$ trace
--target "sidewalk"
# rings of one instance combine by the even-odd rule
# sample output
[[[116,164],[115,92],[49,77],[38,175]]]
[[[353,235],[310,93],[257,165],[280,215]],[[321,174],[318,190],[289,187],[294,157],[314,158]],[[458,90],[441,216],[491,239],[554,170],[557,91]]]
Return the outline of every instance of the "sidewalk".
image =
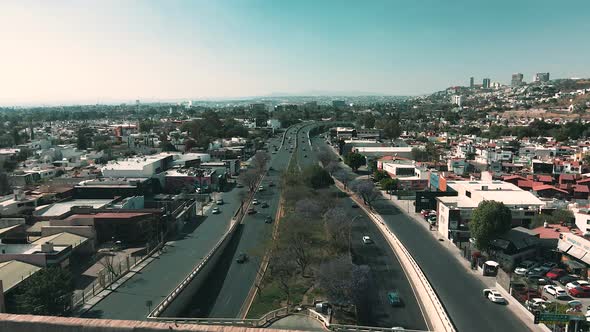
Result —
[[[400,200],[393,196],[389,198],[390,195],[382,191],[382,195],[384,199],[389,201],[398,208],[401,212],[410,217],[425,228],[429,230],[433,237],[440,242],[447,251],[452,254],[468,273],[479,279],[486,287],[497,289],[506,296],[507,292],[500,287],[497,287],[496,278],[494,277],[483,276],[481,267],[476,270],[471,269],[470,263],[463,257],[459,248],[455,246],[452,242],[443,236],[435,229],[430,230],[429,225],[420,214],[413,211],[414,207],[408,200],[404,201]],[[533,324],[528,311],[517,302],[511,301],[506,307],[510,310],[523,322],[524,322],[531,331],[547,331],[546,326],[542,324],[538,325]]]
[[[135,275],[139,273],[147,266],[156,259],[158,259],[167,250],[167,246],[174,243],[174,241],[167,241],[162,247],[162,248],[136,265],[110,285],[97,293],[92,297],[85,300],[84,304],[75,311],[74,316],[80,316],[87,312],[91,309],[98,303],[109,295]],[[203,209],[203,214],[213,207],[213,204],[207,204]]]

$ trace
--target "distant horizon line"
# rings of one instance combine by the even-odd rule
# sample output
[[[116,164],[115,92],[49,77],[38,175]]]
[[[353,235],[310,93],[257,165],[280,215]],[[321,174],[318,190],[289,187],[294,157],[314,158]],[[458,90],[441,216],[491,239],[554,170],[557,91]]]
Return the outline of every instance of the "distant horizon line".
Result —
[[[0,107],[47,107],[70,106],[110,105],[130,104],[134,105],[138,99],[142,105],[163,103],[164,104],[178,103],[190,101],[195,102],[217,102],[240,101],[246,101],[258,99],[302,98],[327,98],[331,97],[336,98],[382,97],[414,97],[429,94],[407,94],[403,95],[383,94],[327,94],[323,95],[303,94],[271,94],[273,95],[251,96],[221,97],[174,98],[146,98],[124,99],[105,99],[92,102],[87,99],[80,100],[60,101],[30,102],[20,102],[22,101],[7,102],[0,99]]]

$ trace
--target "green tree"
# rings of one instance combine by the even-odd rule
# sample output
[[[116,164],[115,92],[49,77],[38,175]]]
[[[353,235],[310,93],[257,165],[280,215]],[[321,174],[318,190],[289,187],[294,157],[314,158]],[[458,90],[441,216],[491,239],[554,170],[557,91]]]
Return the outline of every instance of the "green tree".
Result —
[[[365,157],[359,153],[351,152],[345,156],[344,161],[347,165],[353,169],[353,171],[357,171],[359,167],[365,165],[366,161]]]
[[[397,190],[399,187],[399,180],[397,179],[389,178],[389,177],[381,180],[380,183],[381,189],[382,189],[388,192]]]
[[[303,177],[311,188],[316,189],[325,188],[335,183],[332,178],[328,172],[324,169],[318,165],[314,165],[307,168],[303,173]]]
[[[23,314],[45,315],[56,316],[64,315],[71,307],[71,301],[74,288],[73,280],[69,271],[58,267],[49,267],[39,271],[21,283],[15,291],[11,294],[11,298],[7,300],[7,306],[16,313]]]
[[[77,131],[77,148],[81,150],[85,150],[89,148],[90,148],[91,142],[92,132],[90,128],[82,128]]]
[[[382,170],[378,170],[378,169],[373,173],[373,177],[374,181],[379,182],[384,179],[390,178],[389,177],[388,173]]]
[[[471,221],[469,225],[471,236],[475,238],[477,247],[481,250],[488,250],[491,242],[500,235],[510,230],[512,219],[510,209],[501,202],[493,201],[482,201],[473,212]]]

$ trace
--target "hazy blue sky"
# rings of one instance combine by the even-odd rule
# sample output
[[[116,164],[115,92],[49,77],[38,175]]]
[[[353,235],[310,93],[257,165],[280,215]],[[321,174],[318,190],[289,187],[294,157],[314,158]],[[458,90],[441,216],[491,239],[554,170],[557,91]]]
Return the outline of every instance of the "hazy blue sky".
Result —
[[[275,93],[307,93],[311,91],[366,92],[398,95],[427,93],[443,89],[451,85],[467,84],[469,76],[508,83],[512,72],[523,72],[527,81],[536,72],[549,71],[553,77],[590,77],[590,0],[501,0],[487,1],[465,0],[416,0],[358,1],[286,0],[250,1],[246,0],[170,1],[44,1],[0,1],[0,49],[0,102],[32,102],[101,101],[118,100],[248,96]]]

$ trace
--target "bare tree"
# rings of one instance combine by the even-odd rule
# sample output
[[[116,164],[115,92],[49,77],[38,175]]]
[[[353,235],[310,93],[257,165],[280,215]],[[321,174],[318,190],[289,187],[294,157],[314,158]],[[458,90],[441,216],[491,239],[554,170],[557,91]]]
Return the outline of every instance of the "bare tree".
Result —
[[[348,184],[352,181],[352,177],[349,172],[343,169],[339,169],[334,172],[333,176],[344,185],[345,190],[346,189],[348,188]]]
[[[111,282],[116,277],[118,273],[116,268],[115,259],[115,255],[110,253],[107,253],[106,255],[99,260],[99,264],[103,267],[103,271],[105,271],[107,275],[104,275],[104,277],[110,277]],[[106,287],[107,281],[108,280],[104,280],[103,285],[103,287]]]
[[[295,203],[295,211],[297,215],[309,219],[319,217],[321,213],[321,206],[319,202],[315,199],[306,198]]]
[[[268,153],[260,151],[259,151],[253,156],[252,161],[252,165],[258,174],[262,174],[266,171],[265,170],[267,164],[270,159]]]
[[[282,249],[285,251],[298,267],[302,277],[307,277],[307,269],[311,263],[312,256],[311,253],[311,230],[310,232],[311,225],[305,225],[310,221],[297,220],[300,222],[291,221],[289,226],[284,230],[282,235],[285,239],[285,247]]]
[[[363,296],[367,291],[371,278],[371,272],[369,267],[365,265],[357,265],[353,264],[348,256],[341,256],[321,264],[318,269],[318,281],[321,287],[325,290],[330,302],[336,305],[342,306],[359,303]]]
[[[338,162],[336,161],[331,161],[326,165],[324,167],[329,174],[332,175],[340,169],[340,166]]]
[[[323,216],[324,223],[331,247],[337,252],[347,251],[349,247],[350,243],[351,217],[346,212],[346,211],[341,208],[336,207],[326,211]]]
[[[243,172],[239,175],[238,180],[242,183],[247,187],[248,187],[249,191],[254,191],[256,188],[257,183],[259,178],[259,174],[256,170],[252,169],[250,169],[244,172]]]
[[[372,181],[364,179],[365,180],[359,180],[354,182],[352,186],[353,191],[360,195],[364,202],[366,204],[370,207],[372,207],[372,203],[379,197],[380,193],[377,189]]]
[[[269,271],[273,280],[275,280],[278,284],[279,289],[282,291],[285,296],[287,304],[288,306],[291,302],[291,296],[293,284],[293,278],[295,274],[296,267],[288,252],[287,251],[278,249],[278,250],[273,251],[273,257],[271,258],[271,262],[269,266]]]
[[[325,167],[336,160],[336,159],[333,153],[325,146],[321,146],[318,152],[317,153],[317,157],[324,167]]]

